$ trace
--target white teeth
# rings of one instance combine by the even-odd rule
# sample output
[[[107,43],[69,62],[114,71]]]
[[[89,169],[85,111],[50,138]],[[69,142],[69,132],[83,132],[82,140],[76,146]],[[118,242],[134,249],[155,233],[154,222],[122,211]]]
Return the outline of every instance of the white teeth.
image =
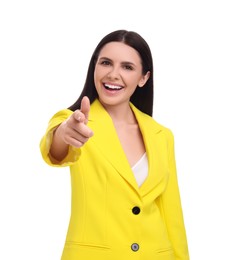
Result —
[[[105,87],[109,89],[119,90],[123,88],[120,86],[111,85],[107,84],[104,84]]]

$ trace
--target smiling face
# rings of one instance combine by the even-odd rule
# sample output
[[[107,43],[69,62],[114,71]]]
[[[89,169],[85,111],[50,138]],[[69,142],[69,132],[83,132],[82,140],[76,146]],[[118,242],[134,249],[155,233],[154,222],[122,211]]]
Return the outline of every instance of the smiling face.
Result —
[[[121,42],[110,42],[105,45],[101,50],[97,59],[94,74],[94,80],[97,92],[101,103],[106,106],[113,106],[123,104],[129,105],[129,101],[137,86],[142,87],[144,86],[149,77],[149,72],[144,75],[142,73],[142,66],[141,59],[137,51],[131,47]]]

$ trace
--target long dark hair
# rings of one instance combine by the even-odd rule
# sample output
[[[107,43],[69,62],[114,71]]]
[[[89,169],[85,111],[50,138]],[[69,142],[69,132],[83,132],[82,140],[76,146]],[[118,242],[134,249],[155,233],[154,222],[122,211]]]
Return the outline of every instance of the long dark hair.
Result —
[[[118,30],[108,34],[100,41],[92,55],[89,65],[85,83],[82,92],[76,102],[67,109],[74,111],[80,108],[81,101],[84,96],[88,96],[91,104],[98,96],[95,86],[94,79],[94,75],[95,65],[99,54],[101,50],[104,45],[110,42],[122,42],[135,49],[139,54],[141,58],[142,62],[142,72],[144,76],[150,70],[150,76],[146,83],[143,87],[137,87],[130,100],[137,108],[148,115],[152,116],[153,108],[153,102],[154,96],[153,89],[154,91],[153,74],[153,63],[151,51],[147,43],[138,33],[131,31],[122,30]]]

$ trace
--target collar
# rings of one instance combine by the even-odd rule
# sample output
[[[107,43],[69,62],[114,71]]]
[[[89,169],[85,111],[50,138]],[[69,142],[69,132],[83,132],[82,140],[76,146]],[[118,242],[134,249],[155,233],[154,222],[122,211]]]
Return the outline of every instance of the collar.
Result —
[[[123,150],[112,120],[110,116],[97,98],[91,105],[88,125],[94,133],[94,135],[91,139],[94,144],[104,156],[106,160],[110,163],[125,180],[136,190],[138,194],[143,196],[151,190],[160,182],[163,177],[163,171],[161,171],[162,157],[163,136],[162,134],[164,127],[157,123],[153,118],[137,109],[131,102],[130,105],[133,112],[139,125],[143,138],[147,155],[148,156],[149,168],[148,176],[144,183],[139,187],[135,179],[134,175]]]

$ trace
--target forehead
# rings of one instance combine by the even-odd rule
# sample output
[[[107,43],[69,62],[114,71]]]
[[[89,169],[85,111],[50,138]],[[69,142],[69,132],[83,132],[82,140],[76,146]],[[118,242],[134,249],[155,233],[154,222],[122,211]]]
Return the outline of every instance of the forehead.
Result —
[[[136,63],[141,63],[141,59],[139,53],[133,48],[128,45],[127,45],[122,42],[110,42],[105,45],[102,48],[99,54],[99,57],[97,58],[105,57],[110,58],[108,59],[115,60],[126,61]]]

